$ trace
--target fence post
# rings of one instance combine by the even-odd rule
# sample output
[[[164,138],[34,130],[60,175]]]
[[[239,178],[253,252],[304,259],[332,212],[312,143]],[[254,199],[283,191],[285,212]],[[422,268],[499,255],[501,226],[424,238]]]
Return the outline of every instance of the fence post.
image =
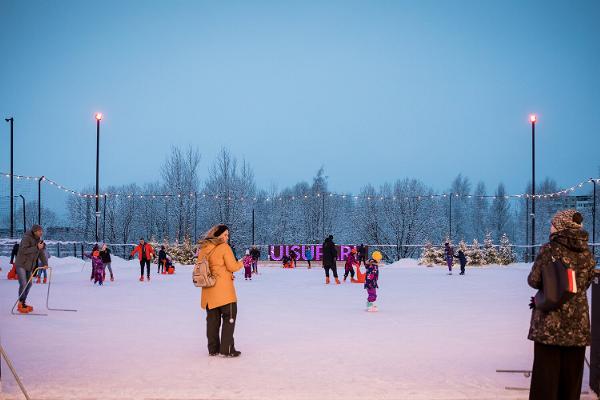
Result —
[[[60,258],[60,242],[57,242],[57,257]]]
[[[76,254],[77,250],[76,243],[73,243],[73,247],[74,251],[73,257],[77,258],[75,257],[77,257],[77,252]]]
[[[82,242],[81,247],[81,258],[84,259],[84,246]]]

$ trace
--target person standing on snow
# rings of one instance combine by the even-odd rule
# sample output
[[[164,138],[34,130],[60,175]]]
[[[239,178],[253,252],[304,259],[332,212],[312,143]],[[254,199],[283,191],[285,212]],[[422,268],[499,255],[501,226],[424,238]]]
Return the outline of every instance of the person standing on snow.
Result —
[[[234,283],[234,273],[243,267],[242,261],[237,261],[231,248],[228,243],[229,237],[229,228],[225,225],[217,225],[210,229],[201,241],[198,259],[200,262],[203,257],[207,257],[208,262],[211,273],[216,279],[215,286],[202,288],[201,307],[206,310],[208,350],[210,356],[238,357],[242,353],[235,348],[234,339],[235,322],[237,315],[237,298]],[[218,333],[222,325],[221,334]]]
[[[110,276],[110,280],[114,282],[114,277],[111,265],[111,252],[109,248],[107,247],[106,243],[104,243],[100,251],[100,257],[104,266],[104,268],[109,270]]]
[[[351,252],[348,256],[347,261],[346,259],[345,266],[344,281],[345,283],[349,274],[351,275],[351,280],[353,280],[355,276],[354,267],[355,264],[357,264],[356,257],[357,252],[356,248],[352,248]]]
[[[145,242],[144,238],[140,238],[139,245],[134,248],[131,254],[132,259],[134,255],[137,254],[140,262],[140,267],[141,273],[139,281],[144,282],[144,266],[146,266],[147,276],[148,281],[150,281],[150,263],[153,258],[155,253],[153,248],[150,244]]]
[[[16,270],[19,282],[19,292],[18,311],[21,313],[28,313],[33,311],[33,307],[26,305],[26,301],[31,285],[32,272],[39,258],[42,262],[42,268],[47,268],[48,262],[43,251],[44,247],[44,242],[42,241],[43,231],[41,225],[33,225],[31,229],[25,233],[21,241],[15,261]]]
[[[459,250],[457,255],[455,257],[459,259],[461,272],[460,271],[460,275],[465,275],[465,269],[467,262],[467,260],[463,250]]]
[[[366,311],[370,312],[374,312],[378,311],[375,301],[377,300],[377,293],[379,272],[378,267],[379,267],[377,258],[373,254],[373,256],[368,262],[365,266],[366,268],[366,277],[364,287],[367,291],[368,298],[367,299]]]
[[[363,245],[365,244],[360,244],[357,249],[358,257],[358,259],[359,267],[361,262],[365,264],[366,266],[367,258],[367,250],[366,246]]]
[[[534,355],[529,400],[538,400],[557,399],[564,400],[579,400],[581,393],[586,347],[591,345],[590,319],[587,291],[595,275],[594,268],[596,263],[588,244],[589,235],[583,228],[583,216],[575,210],[564,210],[556,213],[551,222],[550,241],[541,247],[528,277],[528,284],[535,289],[541,289],[544,285],[542,270],[547,265],[557,261],[568,267],[574,275],[573,289],[569,291],[574,295],[556,310],[544,311],[537,309],[534,297],[529,307],[533,308],[528,339],[534,341]]]
[[[242,260],[245,271],[245,280],[252,280],[252,268],[253,260],[249,250],[246,250],[245,256]]]
[[[47,284],[47,271],[45,268],[41,268],[43,265],[43,261],[39,258],[38,257],[37,265],[38,269],[36,283],[39,284],[43,282],[43,284]],[[51,256],[50,255],[45,242],[44,241],[43,251],[45,255],[47,260],[49,260]],[[43,281],[41,281],[41,278],[43,274]]]
[[[330,284],[330,270],[332,270],[337,285],[341,284],[340,283],[337,271],[337,251],[332,234],[325,239],[323,246],[323,266],[325,270],[326,280],[326,284]]]
[[[308,264],[308,269],[311,269],[311,262],[313,258],[312,252],[310,247],[307,247],[305,251],[305,259],[307,260]]]
[[[257,268],[259,259],[261,254],[259,249],[255,246],[254,245],[250,251],[250,254],[252,258],[253,262],[252,265],[252,273],[257,274],[258,274]]]
[[[158,256],[158,268],[157,273],[159,274],[162,272],[164,274],[168,272],[166,267],[167,255],[164,244],[162,245],[159,251]]]
[[[450,246],[449,242],[445,242],[445,255],[447,264],[449,271],[448,275],[452,275],[452,270],[454,255],[454,251],[452,247],[453,246]]]

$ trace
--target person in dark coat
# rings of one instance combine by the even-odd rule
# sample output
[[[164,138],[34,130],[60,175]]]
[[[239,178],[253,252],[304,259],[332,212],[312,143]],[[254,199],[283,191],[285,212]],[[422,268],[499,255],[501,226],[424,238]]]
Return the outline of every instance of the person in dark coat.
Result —
[[[465,255],[462,249],[461,249],[455,257],[459,259],[460,267],[461,270],[460,275],[464,275],[465,273],[465,269],[467,262],[466,256]]]
[[[255,246],[254,245],[250,251],[250,254],[252,258],[253,261],[252,266],[252,273],[254,274],[258,274],[257,268],[259,259],[261,254],[259,249]]]
[[[104,243],[100,251],[100,257],[104,266],[104,268],[109,270],[110,276],[110,280],[114,282],[114,276],[111,264],[112,263],[111,256],[111,252],[110,248],[107,247],[106,243]]]
[[[358,257],[358,266],[359,264],[359,267],[361,262],[365,264],[366,266],[368,250],[366,246],[363,245],[365,244],[360,244],[357,249]]]
[[[297,261],[298,255],[296,251],[294,250],[290,250],[289,255],[289,256],[294,268],[298,267],[297,266]]]
[[[42,239],[43,233],[43,228],[39,225],[33,225],[31,229],[25,233],[21,241],[15,261],[16,270],[19,282],[19,292],[18,311],[21,313],[28,313],[33,311],[33,307],[26,305],[26,301],[31,285],[31,278],[33,270],[36,267],[38,259],[41,260],[42,268],[47,268],[48,261],[44,252],[44,243]]]
[[[449,242],[445,242],[445,256],[447,264],[449,271],[448,275],[452,275],[452,271],[454,255],[454,251],[452,247]]]
[[[535,289],[541,289],[543,285],[542,274],[543,266],[559,259],[575,272],[575,294],[556,310],[545,312],[536,308],[534,298],[529,306],[533,308],[528,338],[534,342],[534,357],[529,400],[575,400],[580,398],[584,368],[585,347],[591,345],[591,338],[588,301],[586,293],[594,276],[595,261],[588,245],[588,233],[582,229],[583,216],[575,210],[565,210],[557,213],[552,219],[550,241],[541,247],[528,277],[528,284]]]
[[[340,284],[337,271],[337,263],[336,265],[337,257],[337,251],[332,234],[325,239],[323,246],[323,266],[325,270],[326,280],[326,284],[330,284],[330,270],[332,271],[336,282],[336,284]]]
[[[163,274],[167,273],[166,267],[167,255],[164,244],[162,245],[159,251],[158,256],[158,269],[157,273],[159,274],[162,272]]]

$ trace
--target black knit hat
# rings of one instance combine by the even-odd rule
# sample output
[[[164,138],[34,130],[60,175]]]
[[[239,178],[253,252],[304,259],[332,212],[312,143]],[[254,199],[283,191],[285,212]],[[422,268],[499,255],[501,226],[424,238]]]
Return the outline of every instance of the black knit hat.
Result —
[[[224,232],[229,230],[228,226],[224,225],[225,224],[219,224],[214,232],[214,236],[217,237],[221,236]]]

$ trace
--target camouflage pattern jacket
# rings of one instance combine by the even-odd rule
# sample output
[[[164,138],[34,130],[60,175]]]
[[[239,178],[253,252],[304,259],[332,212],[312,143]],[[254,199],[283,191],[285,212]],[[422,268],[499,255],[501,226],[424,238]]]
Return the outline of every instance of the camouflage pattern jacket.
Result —
[[[550,312],[533,309],[528,339],[542,344],[562,346],[586,346],[591,344],[590,326],[588,301],[586,292],[590,285],[594,275],[595,260],[588,246],[588,233],[580,229],[568,229],[554,233],[550,237],[550,242],[543,245],[538,254],[528,277],[528,284],[535,289],[541,289],[543,285],[542,278],[542,266],[552,262],[552,257],[562,259],[563,263],[574,269],[576,274],[577,294],[558,309]]]

